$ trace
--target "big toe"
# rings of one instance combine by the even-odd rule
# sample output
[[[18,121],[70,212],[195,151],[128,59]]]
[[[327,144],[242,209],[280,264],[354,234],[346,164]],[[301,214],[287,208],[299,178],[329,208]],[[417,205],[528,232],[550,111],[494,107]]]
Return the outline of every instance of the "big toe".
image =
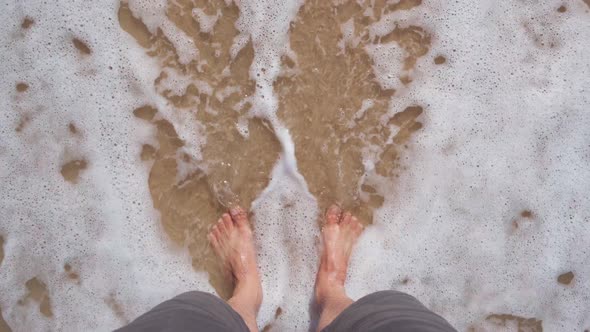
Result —
[[[339,206],[335,204],[332,204],[328,209],[326,215],[326,224],[337,224],[340,219],[342,211],[341,210]]]
[[[237,206],[230,209],[230,214],[232,218],[235,222],[237,226],[241,227],[249,225],[248,224],[247,214],[244,209],[238,206]]]
[[[219,247],[219,243],[217,239],[213,233],[212,232],[207,235],[207,239],[208,238],[210,244],[211,244],[216,251],[217,251],[218,247]]]

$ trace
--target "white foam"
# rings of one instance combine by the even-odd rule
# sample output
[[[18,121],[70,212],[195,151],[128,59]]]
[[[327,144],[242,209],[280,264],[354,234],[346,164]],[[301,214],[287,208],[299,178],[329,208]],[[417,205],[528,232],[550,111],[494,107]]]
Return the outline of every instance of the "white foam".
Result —
[[[166,37],[174,46],[180,63],[187,64],[193,61],[198,61],[198,50],[195,45],[193,40],[185,33],[168,19],[166,12],[168,5],[167,0],[134,0],[128,2],[133,14],[138,16],[146,26],[151,33],[155,35],[158,29],[162,31]]]
[[[4,120],[0,122],[2,197],[0,208],[4,214],[0,227],[0,232],[5,238],[5,257],[0,268],[0,303],[4,317],[13,330],[111,330],[123,324],[108,306],[105,299],[112,294],[125,310],[126,319],[131,319],[157,303],[183,291],[194,289],[212,290],[205,274],[193,272],[187,252],[170,245],[161,228],[146,185],[149,168],[139,160],[141,146],[153,133],[131,114],[133,109],[144,104],[147,97],[141,92],[144,84],[134,73],[132,64],[144,58],[133,59],[133,53],[126,50],[130,38],[119,28],[117,18],[118,0],[87,3],[46,3],[39,1],[5,7],[0,15],[6,27],[2,32],[1,100]],[[40,314],[38,302],[29,301],[25,308],[16,303],[26,295],[25,281],[38,276],[48,287],[54,318],[48,319]],[[77,186],[64,181],[60,173],[62,163],[74,158],[86,158],[89,167],[82,172]],[[81,56],[72,43],[72,36],[83,38],[92,50],[92,56]],[[67,280],[62,267],[68,262],[82,278],[79,287]],[[36,23],[21,37],[14,38],[25,15],[33,17]],[[31,120],[20,133],[14,132],[22,110],[31,111]],[[27,92],[17,94],[14,83],[21,81],[31,85]],[[74,122],[79,134],[71,135],[68,131],[69,122]],[[155,72],[143,67],[142,73]]]
[[[424,128],[415,135],[402,161],[407,168],[396,181],[380,179],[379,190],[387,192],[384,207],[375,212],[375,224],[366,230],[352,259],[347,288],[354,299],[376,290],[393,289],[409,292],[463,331],[473,324],[492,331],[498,328],[483,320],[492,312],[542,319],[544,330],[583,330],[589,328],[590,260],[585,244],[590,235],[589,115],[590,65],[586,54],[590,32],[587,22],[587,6],[581,1],[569,3],[567,13],[557,14],[558,0],[532,5],[520,2],[425,1],[419,8],[389,14],[369,30],[374,35],[385,35],[397,24],[422,26],[433,35],[431,51],[419,61],[410,85],[404,88],[398,81],[404,52],[396,43],[368,48],[380,83],[386,88],[397,88],[389,114],[415,104],[424,106]],[[149,167],[139,160],[140,145],[153,139],[153,129],[132,116],[131,110],[146,103],[156,106],[187,143],[186,152],[198,158],[204,139],[192,113],[178,111],[154,90],[153,83],[161,69],[117,24],[118,1],[108,0],[82,4],[34,1],[7,6],[0,16],[6,27],[2,32],[1,102],[0,148],[2,188],[0,232],[5,238],[5,258],[0,267],[0,304],[8,324],[19,330],[110,330],[123,324],[103,300],[114,292],[129,320],[163,300],[190,289],[213,291],[204,274],[193,271],[185,249],[171,247],[152,206],[147,186]],[[250,72],[257,85],[250,116],[266,117],[271,122],[284,149],[267,188],[254,203],[256,235],[265,296],[258,322],[261,327],[271,321],[278,306],[284,311],[272,327],[281,331],[307,330],[311,320],[309,307],[317,262],[318,208],[296,166],[294,141],[276,116],[277,102],[272,85],[280,69],[281,54],[297,57],[288,47],[288,28],[302,2],[242,1],[237,26],[241,33],[233,42],[233,56],[251,39],[256,53]],[[153,33],[159,28],[171,39],[183,63],[198,62],[198,52],[191,40],[165,17],[165,0],[130,1],[130,7]],[[24,281],[38,275],[48,286],[55,318],[44,319],[33,301],[24,309],[16,304],[25,295]],[[59,173],[62,162],[83,157],[90,163],[76,186],[66,183]],[[176,94],[182,92],[193,79],[172,73],[164,85]],[[82,286],[73,288],[61,271],[67,261],[81,273]],[[92,57],[81,57],[70,41],[74,35],[86,40],[93,51]],[[536,217],[511,231],[511,222],[526,208]],[[572,270],[576,276],[571,286],[557,284],[557,275]],[[36,23],[25,33],[19,31],[23,16],[32,15]],[[32,119],[20,134],[14,132],[23,111]],[[374,167],[375,153],[367,146],[365,163],[368,173]],[[14,85],[22,80],[30,85],[29,91],[17,95]],[[193,13],[205,29],[216,19]],[[67,126],[73,120],[81,136],[68,135]],[[432,59],[442,53],[448,63],[435,67]],[[237,125],[247,137],[245,118]],[[349,25],[342,26],[345,37],[351,35]],[[180,165],[180,172],[190,172],[190,165]]]
[[[294,18],[302,1],[291,1],[279,6],[270,1],[262,1],[240,2],[239,6],[241,14],[236,25],[242,34],[250,37],[256,50],[254,60],[250,68],[250,77],[256,81],[257,87],[253,100],[252,115],[266,118],[277,128],[282,126],[276,115],[277,109],[277,101],[273,91],[273,83],[280,71],[280,56],[288,51],[288,36],[289,24]]]
[[[586,192],[590,184],[588,144],[590,136],[587,130],[590,120],[585,109],[589,103],[587,90],[590,67],[581,40],[589,40],[590,29],[579,27],[586,7],[574,5],[565,17],[555,11],[562,3],[550,1],[534,7],[515,3],[481,2],[474,6],[447,2],[443,3],[425,3],[420,9],[429,30],[434,31],[432,51],[419,64],[413,85],[398,95],[396,102],[422,104],[425,108],[425,127],[417,136],[407,168],[377,216],[376,230],[367,231],[353,260],[350,284],[351,294],[359,296],[378,289],[393,288],[415,295],[431,308],[442,314],[461,331],[472,324],[479,325],[490,313],[505,313],[541,319],[545,330],[582,330],[588,327],[587,302],[590,296],[590,288],[583,278],[590,273],[586,250],[582,244],[589,234],[590,206]],[[557,275],[572,270],[579,279],[573,286],[566,287],[557,283]],[[534,221],[522,221],[518,230],[511,234],[512,221],[519,218],[520,211],[530,210],[535,214]],[[438,54],[446,55],[448,62],[442,66],[435,66],[431,60]],[[526,22],[538,33],[539,42],[527,31]],[[379,257],[376,261],[368,262],[366,257]],[[405,286],[401,281],[407,277],[411,280]],[[550,47],[551,41],[557,41],[555,48]]]
[[[210,33],[213,29],[218,20],[221,15],[219,9],[215,15],[207,15],[202,9],[198,8],[193,8],[192,12],[193,16],[199,23],[201,31],[206,33]]]
[[[388,43],[386,44],[379,44],[367,45],[365,48],[367,52],[373,59],[375,71],[379,73],[377,76],[378,81],[381,86],[386,89],[393,89],[398,90],[404,88],[400,81],[400,77],[408,74],[403,69],[403,61],[408,56],[407,52],[396,43]]]
[[[311,300],[310,295],[313,294],[313,282],[301,282],[302,277],[307,278],[316,272],[318,258],[316,248],[319,233],[317,228],[308,226],[317,224],[318,209],[315,201],[304,184],[302,187],[301,179],[289,164],[279,159],[273,170],[271,183],[254,203],[252,208],[255,212],[255,230],[258,240],[257,245],[259,262],[264,292],[264,299],[258,318],[259,327],[271,322],[276,330],[303,330],[308,328],[310,317],[309,307]],[[280,306],[282,314],[277,321],[273,321],[276,311]]]
[[[355,32],[354,29],[354,20],[351,18],[340,26],[342,34],[342,39],[337,43],[341,50],[341,53],[344,53],[347,46],[354,48],[357,47],[360,41],[360,37],[354,37]]]

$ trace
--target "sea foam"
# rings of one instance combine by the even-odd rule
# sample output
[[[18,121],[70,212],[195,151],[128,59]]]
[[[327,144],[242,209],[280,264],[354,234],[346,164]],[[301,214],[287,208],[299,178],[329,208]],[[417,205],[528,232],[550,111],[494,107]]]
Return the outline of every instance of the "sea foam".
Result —
[[[409,143],[399,178],[381,183],[385,201],[362,236],[352,259],[346,290],[355,299],[377,290],[394,289],[412,294],[461,330],[493,331],[501,328],[487,318],[497,313],[541,320],[545,331],[582,331],[590,328],[590,261],[587,240],[590,236],[590,130],[590,79],[588,6],[582,1],[567,2],[567,12],[558,11],[562,1],[527,2],[465,1],[427,1],[414,9],[389,13],[371,27],[371,36],[383,36],[396,26],[422,25],[432,36],[431,50],[407,73],[399,66],[405,50],[395,44],[375,45],[366,50],[373,57],[376,79],[386,88],[396,88],[388,113],[392,115],[414,104],[424,105],[423,128]],[[119,1],[104,0],[91,2],[6,1],[0,17],[5,24],[2,34],[0,150],[1,204],[0,234],[4,239],[4,258],[0,265],[0,305],[3,317],[14,331],[61,330],[113,330],[159,303],[188,289],[214,292],[205,272],[195,271],[186,250],[171,243],[163,231],[147,185],[150,168],[139,159],[142,144],[154,141],[154,130],[134,117],[131,110],[146,104],[154,105],[185,142],[185,151],[198,159],[205,139],[192,113],[178,111],[155,91],[153,83],[160,73],[159,64],[122,31],[117,20]],[[317,263],[320,209],[297,168],[293,140],[278,115],[273,83],[280,71],[280,57],[285,54],[297,59],[289,47],[289,26],[303,2],[239,1],[240,17],[236,25],[241,34],[234,41],[234,56],[251,39],[255,53],[249,76],[258,83],[249,116],[267,118],[284,148],[271,174],[270,183],[253,204],[256,240],[265,296],[258,323],[280,331],[306,331],[315,317],[310,306]],[[166,0],[132,0],[128,6],[153,34],[160,29],[174,46],[182,64],[199,58],[199,51],[191,39],[166,17]],[[43,316],[36,300],[26,299],[26,281],[36,277],[46,285],[53,317]],[[62,165],[79,159],[87,162],[74,183],[63,180]],[[184,91],[191,79],[171,72],[166,84],[172,91]],[[570,286],[557,282],[558,276],[571,270],[575,276]],[[197,11],[192,14],[209,28],[216,20]],[[92,52],[88,55],[74,47],[73,38],[81,39]],[[78,284],[72,282],[63,267],[68,263],[78,275]],[[342,26],[343,44],[351,42],[350,24]],[[412,78],[409,86],[398,81],[399,72]],[[21,24],[27,16],[35,22],[24,30]],[[23,93],[14,88],[22,81],[29,86]],[[516,331],[518,321],[510,321],[506,329]],[[445,56],[445,64],[434,63],[435,56]],[[276,308],[283,312],[275,319]]]

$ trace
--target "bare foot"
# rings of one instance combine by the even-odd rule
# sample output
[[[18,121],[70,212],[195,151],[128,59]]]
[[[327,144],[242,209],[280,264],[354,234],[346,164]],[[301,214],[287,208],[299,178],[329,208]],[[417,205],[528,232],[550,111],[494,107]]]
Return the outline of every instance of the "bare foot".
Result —
[[[343,214],[339,206],[333,205],[327,211],[325,223],[322,230],[323,249],[320,260],[320,265],[316,279],[315,292],[316,300],[320,308],[320,320],[318,326],[318,331],[320,331],[330,323],[347,307],[354,302],[346,295],[344,287],[349,260],[354,246],[363,229],[363,227],[356,217],[347,212]]]
[[[208,238],[213,247],[215,252],[226,268],[229,274],[233,279],[235,286],[232,297],[228,300],[228,304],[242,317],[251,331],[258,331],[256,319],[262,300],[262,289],[257,266],[255,249],[253,239],[253,234],[248,220],[246,211],[238,207],[230,209],[229,214],[225,212],[208,235]]]

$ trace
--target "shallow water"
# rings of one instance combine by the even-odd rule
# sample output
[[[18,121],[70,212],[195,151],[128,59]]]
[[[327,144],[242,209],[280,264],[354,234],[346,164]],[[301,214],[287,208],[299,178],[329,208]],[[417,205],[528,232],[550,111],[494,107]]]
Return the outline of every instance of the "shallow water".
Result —
[[[4,221],[0,224],[1,330],[108,330],[124,324],[162,300],[191,289],[209,290],[227,298],[232,287],[223,277],[206,239],[207,231],[227,207],[237,203],[252,211],[265,296],[258,324],[271,330],[307,330],[314,320],[309,308],[317,259],[317,233],[322,211],[333,201],[354,212],[368,225],[351,264],[348,289],[354,299],[379,289],[397,289],[411,293],[463,331],[590,329],[590,282],[586,240],[590,234],[590,205],[586,192],[590,185],[589,76],[590,4],[586,1],[561,2],[379,1],[245,1],[149,0],[107,1],[88,3],[7,2],[2,18],[12,25],[3,32],[3,114],[1,147]]]
[[[237,5],[211,2],[201,7],[189,1],[168,4],[167,17],[195,43],[200,59],[183,64],[176,50],[164,34],[151,34],[143,22],[135,17],[125,2],[119,10],[119,22],[149,53],[161,61],[162,71],[155,82],[155,89],[179,111],[193,113],[203,142],[198,159],[183,151],[184,144],[169,122],[158,118],[157,110],[148,105],[137,109],[134,115],[157,126],[158,149],[146,144],[142,151],[142,159],[154,161],[150,172],[149,185],[155,208],[160,211],[163,225],[170,237],[181,244],[188,244],[195,268],[204,268],[212,274],[211,281],[221,292],[222,277],[216,270],[211,250],[205,245],[207,231],[229,204],[238,203],[248,207],[267,185],[270,172],[282,150],[271,123],[263,117],[257,117],[248,98],[255,91],[255,81],[249,76],[254,54],[251,40],[234,56],[230,54],[233,41],[239,33],[235,26],[240,13]],[[322,210],[334,201],[352,211],[367,223],[372,223],[372,210],[383,205],[383,197],[377,188],[381,177],[393,177],[398,171],[399,150],[408,149],[402,145],[422,126],[416,119],[422,111],[422,106],[412,106],[392,116],[388,114],[388,106],[395,89],[383,89],[375,79],[371,59],[365,48],[367,44],[379,45],[396,41],[407,53],[402,60],[404,71],[412,71],[417,59],[428,51],[430,37],[419,27],[398,28],[384,36],[369,37],[369,27],[381,18],[364,19],[363,12],[370,7],[368,3],[363,6],[352,2],[338,6],[321,1],[306,3],[299,11],[289,31],[291,55],[282,55],[280,72],[273,85],[278,103],[278,117],[289,131],[296,148],[297,166]],[[206,15],[219,17],[210,31],[204,32],[193,17],[193,8],[200,8]],[[419,5],[417,1],[409,1],[393,6],[378,2],[373,11],[386,13]],[[346,46],[342,40],[341,24],[355,26],[347,38],[359,40]],[[363,153],[376,159],[375,170],[365,171]],[[169,87],[179,75],[187,86],[176,92]],[[194,167],[184,175],[177,159],[179,153],[181,161]],[[404,78],[406,85],[411,83],[409,78]],[[323,57],[317,57],[319,48]]]

